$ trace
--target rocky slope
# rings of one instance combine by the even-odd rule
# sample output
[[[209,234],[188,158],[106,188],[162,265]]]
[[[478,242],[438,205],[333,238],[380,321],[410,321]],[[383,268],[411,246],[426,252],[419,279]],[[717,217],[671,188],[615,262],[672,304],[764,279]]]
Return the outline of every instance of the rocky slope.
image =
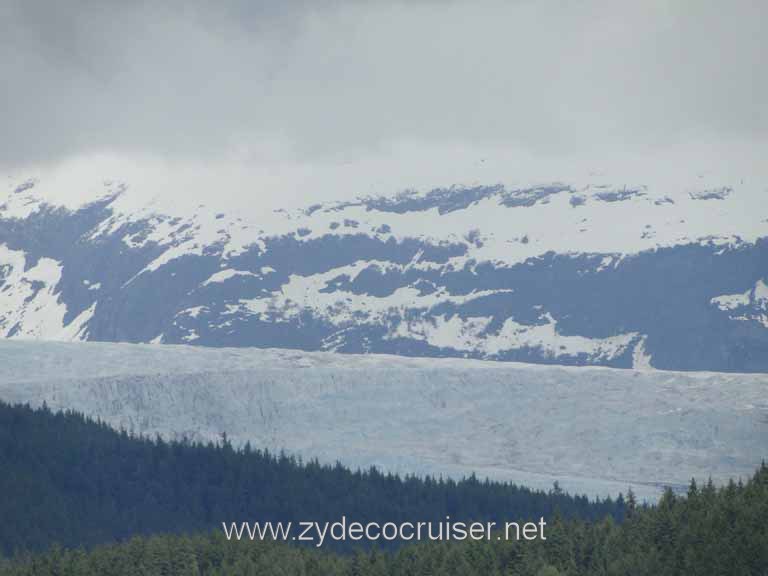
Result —
[[[82,205],[62,206],[50,200],[45,181],[9,179],[0,195],[0,336],[14,338],[179,343],[219,346],[276,347],[356,353],[373,352],[412,356],[446,356],[577,365],[652,367],[677,370],[768,371],[768,205],[761,187],[724,186],[671,189],[601,184],[555,184],[512,189],[501,186],[460,187],[311,205],[302,210],[272,212],[267,215],[195,205],[169,209],[125,202],[132,192],[126,184],[107,181]]]

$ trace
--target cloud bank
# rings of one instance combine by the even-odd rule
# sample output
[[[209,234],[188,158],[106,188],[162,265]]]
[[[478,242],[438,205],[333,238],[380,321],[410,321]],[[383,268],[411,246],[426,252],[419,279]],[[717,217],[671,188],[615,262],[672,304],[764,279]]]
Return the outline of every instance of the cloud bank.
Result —
[[[430,174],[454,173],[448,164],[469,154],[472,167],[488,158],[546,159],[557,159],[555,165],[619,161],[624,156],[664,157],[664,150],[687,150],[680,159],[706,151],[699,164],[730,154],[741,162],[744,151],[768,151],[768,76],[762,71],[768,56],[768,37],[762,29],[768,16],[767,4],[757,1],[718,2],[705,0],[628,2],[496,1],[307,1],[137,2],[76,0],[68,2],[9,0],[0,6],[0,68],[5,89],[0,92],[0,164],[5,168],[56,163],[103,154],[198,165],[221,160],[257,167],[275,177],[286,164],[307,167],[309,181],[319,166],[357,165],[360,172],[376,157],[418,166],[420,156],[434,159]]]

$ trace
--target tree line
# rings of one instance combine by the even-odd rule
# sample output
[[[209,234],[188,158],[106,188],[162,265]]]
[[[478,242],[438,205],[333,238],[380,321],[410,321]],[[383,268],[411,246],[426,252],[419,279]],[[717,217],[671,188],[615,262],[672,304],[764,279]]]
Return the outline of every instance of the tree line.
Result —
[[[512,519],[551,518],[556,512],[566,519],[601,520],[607,516],[620,523],[629,505],[624,499],[591,500],[583,496],[573,496],[556,489],[545,492],[501,482],[492,482],[471,476],[462,480],[392,475],[375,469],[351,470],[339,464],[327,465],[244,446],[236,449],[224,435],[216,444],[141,438],[73,412],[53,412],[46,407],[0,405],[0,554],[11,557],[25,551],[42,551],[57,543],[64,548],[85,547],[128,539],[134,535],[197,533],[213,530],[230,521],[333,522],[344,516],[363,522],[440,521],[447,516],[462,520],[503,522]],[[350,543],[335,543],[342,549]]]
[[[694,482],[685,497],[667,491],[656,506],[639,508],[629,504],[625,521],[619,525],[609,516],[601,520],[565,519],[557,514],[545,541],[494,541],[434,542],[405,546],[395,551],[360,550],[348,555],[272,542],[227,541],[219,531],[194,536],[172,535],[133,538],[124,543],[102,546],[88,552],[55,548],[42,555],[19,558],[0,564],[1,576],[137,576],[141,575],[186,576],[418,576],[440,575],[471,576],[763,576],[768,575],[768,468],[764,464],[746,484],[732,483],[717,490],[711,483],[699,488]]]

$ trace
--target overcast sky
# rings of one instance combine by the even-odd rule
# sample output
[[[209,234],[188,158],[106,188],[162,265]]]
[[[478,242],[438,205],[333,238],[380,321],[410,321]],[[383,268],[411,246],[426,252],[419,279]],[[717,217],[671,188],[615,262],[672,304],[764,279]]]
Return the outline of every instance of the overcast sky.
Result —
[[[0,5],[0,164],[4,171],[81,170],[141,173],[150,179],[173,173],[208,186],[219,177],[235,187],[285,191],[308,196],[307,187],[349,186],[362,193],[472,181],[495,182],[528,171],[533,178],[564,179],[576,168],[594,172],[622,166],[683,170],[761,171],[760,159],[768,156],[768,33],[768,3],[762,1],[653,0],[633,1],[364,1],[239,0],[167,2],[1,0]]]

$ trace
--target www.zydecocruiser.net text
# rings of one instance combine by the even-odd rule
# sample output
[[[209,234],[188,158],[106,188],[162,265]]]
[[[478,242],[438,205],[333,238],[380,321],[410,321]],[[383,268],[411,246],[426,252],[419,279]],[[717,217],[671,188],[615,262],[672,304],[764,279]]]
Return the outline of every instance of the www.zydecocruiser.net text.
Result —
[[[444,521],[434,522],[387,522],[383,523],[371,522],[350,522],[344,516],[337,522],[316,522],[312,521],[288,522],[222,522],[223,531],[227,540],[245,540],[258,541],[267,540],[312,543],[318,548],[330,539],[337,542],[378,541],[419,541],[423,540],[442,541],[487,540],[546,540],[545,533],[546,522],[543,517],[537,522],[472,522],[452,521],[448,516]]]

